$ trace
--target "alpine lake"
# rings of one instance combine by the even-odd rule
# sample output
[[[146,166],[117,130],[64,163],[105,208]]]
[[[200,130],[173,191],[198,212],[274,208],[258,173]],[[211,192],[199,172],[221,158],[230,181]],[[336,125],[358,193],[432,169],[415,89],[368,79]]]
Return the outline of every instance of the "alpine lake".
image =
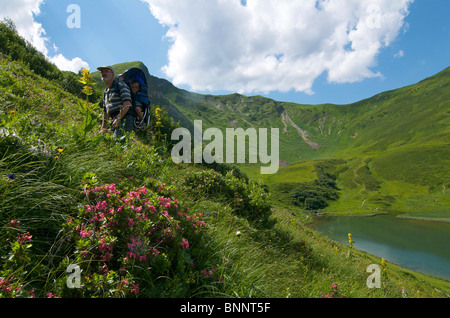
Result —
[[[402,213],[385,213],[372,216],[320,216],[314,218],[314,222],[309,225],[310,228],[326,235],[332,239],[348,245],[348,233],[352,234],[354,248],[364,251],[410,270],[445,279],[450,281],[450,222],[442,222],[401,217]]]

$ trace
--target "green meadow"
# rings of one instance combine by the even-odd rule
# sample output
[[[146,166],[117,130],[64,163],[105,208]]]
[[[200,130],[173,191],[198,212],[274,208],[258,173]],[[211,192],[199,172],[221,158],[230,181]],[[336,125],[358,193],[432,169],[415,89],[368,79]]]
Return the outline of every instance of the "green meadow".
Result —
[[[130,136],[125,144],[118,143],[110,134],[99,134],[102,111],[98,105],[102,87],[95,83],[92,94],[79,82],[83,75],[59,71],[27,43],[5,22],[0,27],[0,273],[0,298],[7,298],[179,298],[323,298],[334,297],[355,298],[450,298],[450,282],[408,270],[333,240],[307,227],[311,209],[328,213],[368,213],[383,208],[408,210],[410,216],[448,219],[448,148],[444,147],[448,139],[448,70],[416,86],[388,93],[348,107],[293,105],[257,97],[231,96],[203,96],[179,90],[166,81],[151,77],[152,122],[149,127]],[[254,166],[242,165],[241,169],[225,164],[174,164],[170,156],[170,132],[183,123],[209,111],[212,125],[225,128],[231,122],[238,127],[247,121],[256,127],[270,125],[286,129],[281,139],[281,159],[284,163],[277,174],[260,176]],[[381,288],[367,288],[367,270],[372,263],[383,268]],[[78,288],[68,283],[70,265],[81,269]],[[393,135],[397,112],[411,115],[410,122],[396,123],[403,133]],[[407,110],[396,110],[394,101],[411,95]],[[156,108],[161,108],[161,127],[155,124]],[[308,132],[302,138],[293,124]],[[425,111],[418,102],[423,102],[434,110]],[[141,64],[123,64],[123,69]]]

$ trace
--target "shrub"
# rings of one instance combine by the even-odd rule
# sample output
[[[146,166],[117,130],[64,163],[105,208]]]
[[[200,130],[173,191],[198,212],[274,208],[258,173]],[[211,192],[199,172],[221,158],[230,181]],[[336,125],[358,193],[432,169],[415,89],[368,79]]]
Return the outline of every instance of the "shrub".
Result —
[[[202,214],[190,215],[187,208],[183,208],[177,200],[160,194],[158,190],[165,192],[165,186],[160,184],[159,189],[150,189],[143,187],[124,193],[113,184],[96,187],[87,187],[84,192],[88,200],[88,204],[81,206],[77,216],[68,220],[64,227],[66,246],[73,246],[65,259],[60,265],[60,270],[64,271],[70,263],[80,265],[82,275],[80,289],[69,289],[66,285],[66,275],[59,279],[58,288],[53,294],[64,296],[98,297],[136,296],[140,295],[156,297],[158,287],[155,286],[156,281],[162,277],[176,278],[180,280],[178,288],[183,295],[194,285],[199,274],[206,266],[207,254],[203,246],[205,224]]]
[[[171,147],[176,143],[171,140],[171,135],[173,130],[180,127],[180,124],[175,122],[173,118],[169,115],[167,109],[153,104],[150,108],[150,121],[148,127],[137,132],[137,135],[141,137],[142,142],[152,144],[157,148],[164,152],[170,153]]]
[[[9,55],[14,60],[23,60],[35,73],[40,75],[49,79],[56,79],[61,73],[55,65],[47,61],[44,55],[35,48],[28,42],[18,35],[15,25],[10,19],[6,19],[0,22],[0,52]]]
[[[269,193],[265,191],[262,185],[257,182],[234,176],[232,171],[224,175],[211,169],[197,171],[187,175],[184,180],[184,186],[196,193],[207,194],[213,197],[221,196],[231,205],[237,215],[247,218],[250,221],[255,221],[264,226],[270,226],[269,218],[271,214],[271,207],[269,197]]]
[[[293,192],[292,196],[292,203],[295,205],[300,206],[306,210],[318,210],[326,208],[328,205],[328,201],[337,200],[339,196],[338,190],[336,184],[336,177],[320,170],[318,172],[318,177],[316,180],[309,182],[300,184]]]

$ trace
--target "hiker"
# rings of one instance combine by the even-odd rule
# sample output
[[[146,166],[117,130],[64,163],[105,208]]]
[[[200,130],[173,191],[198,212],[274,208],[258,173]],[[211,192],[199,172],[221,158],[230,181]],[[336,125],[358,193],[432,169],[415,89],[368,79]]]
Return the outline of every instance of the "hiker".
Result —
[[[114,137],[118,139],[123,139],[126,132],[127,133],[132,132],[134,123],[134,117],[130,109],[132,105],[132,99],[129,87],[125,83],[118,81],[111,66],[104,66],[96,68],[101,72],[101,79],[106,83],[106,87],[104,93],[103,108],[104,110],[102,124],[102,131],[106,130],[106,124],[109,118],[112,120],[111,126],[112,128]]]
[[[142,122],[144,117],[142,112],[144,108],[144,107],[148,106],[141,102],[139,98],[135,97],[139,95],[142,96],[146,96],[141,92],[140,91],[140,85],[139,81],[133,81],[130,86],[131,90],[131,92],[133,95],[134,105],[133,103],[134,110],[137,116],[137,123],[139,126]]]

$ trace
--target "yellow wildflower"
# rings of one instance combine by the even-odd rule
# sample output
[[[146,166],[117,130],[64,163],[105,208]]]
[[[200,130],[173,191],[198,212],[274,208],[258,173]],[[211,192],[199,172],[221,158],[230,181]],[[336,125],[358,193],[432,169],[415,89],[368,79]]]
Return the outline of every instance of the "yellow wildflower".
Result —
[[[90,86],[85,85],[83,88],[82,92],[86,95],[88,95],[88,96],[93,94],[93,88]]]
[[[81,71],[81,79],[78,81],[83,84],[84,84],[84,86],[82,91],[88,98],[88,96],[93,94],[92,86],[96,85],[95,81],[94,81],[89,69],[83,68]]]
[[[352,240],[352,235],[353,234],[349,233],[348,234],[349,241],[347,241],[351,244],[355,242]]]

